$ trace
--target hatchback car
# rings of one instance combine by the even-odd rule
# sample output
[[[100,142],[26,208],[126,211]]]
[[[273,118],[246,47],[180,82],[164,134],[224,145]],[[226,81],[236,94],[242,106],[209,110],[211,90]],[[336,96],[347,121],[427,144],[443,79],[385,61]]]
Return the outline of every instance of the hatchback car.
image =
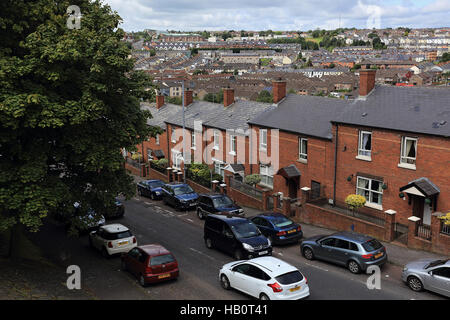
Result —
[[[260,231],[255,224],[246,218],[233,216],[211,214],[206,217],[204,227],[204,239],[205,243],[208,248],[216,248],[229,254],[233,255],[236,260],[251,258],[272,254],[272,247],[270,242]]]
[[[300,225],[288,218],[284,215],[280,213],[263,213],[251,218],[252,222],[255,223],[263,234],[274,244],[279,244],[296,243],[303,237],[303,233]]]
[[[264,300],[296,300],[308,297],[310,293],[306,277],[295,267],[279,259],[272,257],[259,257],[252,260],[233,262],[224,265],[219,272],[219,277],[222,287],[227,290],[233,288],[243,292],[251,296]]]
[[[131,249],[137,246],[137,241],[129,229],[121,224],[109,224],[100,227],[97,231],[92,231],[89,235],[89,242],[90,246],[97,249],[101,251],[103,256],[108,257],[115,254],[127,252]]]
[[[123,271],[128,271],[134,275],[139,279],[139,282],[143,287],[150,283],[154,283],[178,278],[179,272],[178,263],[172,253],[162,246],[158,244],[150,244],[133,248],[127,253],[121,255],[121,267]]]
[[[387,260],[387,253],[385,247],[377,240],[368,236],[352,232],[339,232],[326,236],[317,236],[306,239],[301,243],[301,252],[305,258],[311,260],[315,258],[345,266],[353,273],[359,273],[366,270],[371,265],[376,265],[381,267]]]
[[[162,180],[148,180],[142,181],[137,184],[137,189],[139,196],[143,196],[151,198],[152,200],[156,200],[161,198],[163,193],[162,188],[165,184]]]
[[[200,219],[204,219],[208,214],[224,214],[222,213],[232,214],[243,215],[244,211],[241,207],[235,204],[227,195],[221,194],[201,194],[198,201],[197,208],[197,214]]]
[[[197,205],[198,195],[189,185],[180,183],[174,183],[170,184],[165,184],[162,188],[163,194],[162,192],[162,197],[164,204],[169,204],[177,209],[184,210],[189,210],[194,209]]]
[[[408,263],[404,268],[402,274],[402,279],[412,290],[416,291],[429,290],[445,296],[450,297],[450,259],[439,260],[429,259],[424,259]]]

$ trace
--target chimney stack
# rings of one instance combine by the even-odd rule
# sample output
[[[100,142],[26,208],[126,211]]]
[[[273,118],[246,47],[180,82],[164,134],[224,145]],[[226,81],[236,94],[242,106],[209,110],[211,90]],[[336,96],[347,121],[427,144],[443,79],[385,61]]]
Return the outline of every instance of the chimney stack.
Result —
[[[280,78],[278,78],[278,79],[272,82],[273,88],[273,101],[274,103],[278,103],[280,101],[286,96],[286,81],[284,81]]]
[[[227,87],[228,88],[223,88],[223,99],[224,107],[226,107],[234,103],[234,90],[233,88]]]
[[[187,106],[193,103],[193,90],[192,90],[188,88],[188,89],[185,90],[184,95],[184,105]]]
[[[156,96],[156,108],[159,109],[163,106],[165,102],[164,100],[164,96],[162,94],[158,93]]]
[[[370,69],[359,70],[360,83],[359,84],[359,95],[362,96],[367,96],[372,90],[375,86],[375,80],[376,70]]]

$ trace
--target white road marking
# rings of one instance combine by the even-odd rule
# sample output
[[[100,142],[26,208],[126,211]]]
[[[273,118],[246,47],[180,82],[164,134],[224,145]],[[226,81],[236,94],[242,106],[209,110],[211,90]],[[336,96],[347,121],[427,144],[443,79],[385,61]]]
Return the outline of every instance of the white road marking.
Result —
[[[144,203],[148,205],[152,205],[152,203],[145,201]]]
[[[189,248],[190,250],[202,255],[208,257],[209,259],[216,260],[216,259],[200,251],[193,248]]]
[[[186,219],[189,220],[191,222],[192,222],[194,221],[188,218]]]
[[[324,271],[328,272],[329,270],[326,269],[315,265],[311,264],[305,262],[306,265],[317,268]]]
[[[282,256],[284,255],[280,252],[276,253],[281,256]]]

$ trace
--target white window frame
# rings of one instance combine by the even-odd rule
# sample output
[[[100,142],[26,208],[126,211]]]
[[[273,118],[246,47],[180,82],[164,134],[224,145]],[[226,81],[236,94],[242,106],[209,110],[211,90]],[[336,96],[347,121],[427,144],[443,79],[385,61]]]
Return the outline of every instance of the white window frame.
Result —
[[[218,150],[220,149],[220,143],[219,138],[220,140],[220,134],[219,130],[214,130],[213,135],[213,141],[214,145],[213,149]]]
[[[358,153],[356,158],[364,160],[371,160],[372,148],[373,145],[372,132],[363,130],[359,130],[358,139]],[[371,144],[370,142],[371,148],[370,150],[364,149],[363,148],[363,141],[364,135],[368,135],[370,136]]]
[[[365,197],[364,191],[369,191],[369,196],[368,194],[369,199],[366,198],[366,202],[365,206],[370,207],[376,209],[382,210],[383,192],[382,186],[383,182],[383,181],[378,180],[365,177],[361,176],[357,176],[356,187],[356,193]],[[359,179],[368,180],[369,184],[368,189],[366,188],[359,187]],[[379,182],[380,187],[381,191],[371,190],[373,180]],[[374,193],[378,194],[381,200],[381,203],[373,202],[373,195]],[[362,190],[362,194],[357,191]]]
[[[416,165],[417,157],[417,147],[418,139],[413,137],[403,136],[401,141],[401,145],[400,164],[398,165],[405,167],[410,167],[415,169]],[[406,143],[408,140],[416,142],[414,143],[415,151],[415,156],[414,158],[406,156]]]
[[[228,152],[232,155],[236,155],[237,143],[237,136],[235,135],[230,135],[230,152]]]
[[[224,174],[225,164],[224,162],[219,160],[213,159],[214,165],[214,171],[216,174],[220,174],[224,179],[225,177],[225,172]]]
[[[175,128],[173,127],[171,127],[171,141],[172,143],[176,143],[175,130]]]
[[[172,163],[174,168],[181,169],[181,163],[183,160],[182,153],[179,151],[172,149]]]
[[[301,138],[300,136],[299,141],[299,160],[303,162],[306,162],[308,158],[308,152],[307,154],[308,144],[308,139],[306,138]],[[303,150],[303,142],[307,143],[306,144],[306,150]]]
[[[160,143],[160,136],[158,133],[155,138],[155,142],[158,146]]]
[[[261,184],[268,187],[273,188],[273,176],[274,178],[273,172],[273,168],[270,166],[261,164],[260,167],[260,172],[261,180],[260,184]]]
[[[267,151],[267,129],[260,129],[259,134],[260,132],[260,142],[259,147],[260,145],[260,151]]]
[[[191,134],[191,149],[196,150],[196,136],[195,131],[192,131]]]

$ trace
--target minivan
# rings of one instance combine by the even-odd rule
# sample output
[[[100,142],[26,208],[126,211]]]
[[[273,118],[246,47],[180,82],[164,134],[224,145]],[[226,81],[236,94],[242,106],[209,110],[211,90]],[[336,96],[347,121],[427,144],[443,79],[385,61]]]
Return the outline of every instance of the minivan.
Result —
[[[223,215],[211,214],[206,217],[204,227],[204,239],[205,243],[208,248],[215,248],[234,256],[235,260],[249,259],[261,256],[272,254],[272,246],[270,241],[264,236],[253,222],[246,218],[229,215]]]

